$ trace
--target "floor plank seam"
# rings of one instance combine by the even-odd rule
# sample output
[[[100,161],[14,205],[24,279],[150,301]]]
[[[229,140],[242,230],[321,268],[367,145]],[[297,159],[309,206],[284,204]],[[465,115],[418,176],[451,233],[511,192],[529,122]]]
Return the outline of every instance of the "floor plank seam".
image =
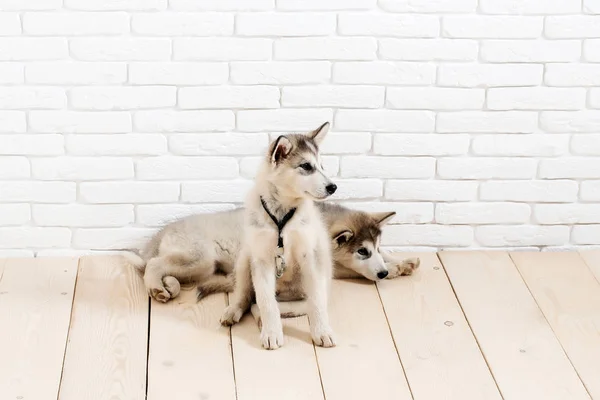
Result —
[[[400,354],[400,352],[396,343],[388,317],[383,300],[382,300],[378,285],[376,283],[375,286],[379,300],[380,301],[385,318],[389,332],[397,354],[399,362],[401,366],[411,397],[414,400],[414,394],[403,363]]]
[[[238,392],[236,375],[235,364],[234,350],[233,341],[232,327],[230,325],[228,328],[229,341],[229,345],[232,364],[232,373],[233,377],[234,387],[235,396],[236,400],[239,400],[239,396]],[[230,306],[229,305],[229,293],[225,293],[225,299],[226,307]]]
[[[148,397],[149,379],[150,344],[151,326],[151,315],[152,299],[148,296],[148,311],[147,334],[147,342],[146,363],[145,386],[145,399],[149,398]]]
[[[455,298],[463,315],[471,333],[487,367],[498,391],[503,400],[505,398],[499,386],[495,376],[491,368],[488,360],[483,350],[475,333],[472,328],[471,324],[457,294],[451,279],[441,258],[436,251],[436,257],[437,257],[449,283]]]
[[[600,276],[597,276],[594,272],[593,268],[592,267],[588,262],[586,258],[581,255],[581,252],[577,252],[578,256],[582,259],[584,263],[587,267],[598,283],[600,284]],[[1,279],[1,274],[0,276],[0,281]]]
[[[320,383],[323,395],[323,399],[326,400],[327,396],[326,396],[324,384],[320,366],[319,362],[318,353],[315,345],[312,341],[311,343],[313,348],[313,351],[315,356],[315,360],[320,381]],[[310,320],[307,316],[307,319],[309,323],[309,329],[310,327]]]
[[[589,390],[576,368],[559,338],[552,325],[543,311],[539,304],[526,280],[517,265],[510,252],[509,251],[508,255],[514,267],[517,271],[520,277],[528,291],[528,292],[533,299],[538,309],[542,315],[546,323],[549,327],[552,332],[562,351],[584,388],[591,400],[593,398]]]

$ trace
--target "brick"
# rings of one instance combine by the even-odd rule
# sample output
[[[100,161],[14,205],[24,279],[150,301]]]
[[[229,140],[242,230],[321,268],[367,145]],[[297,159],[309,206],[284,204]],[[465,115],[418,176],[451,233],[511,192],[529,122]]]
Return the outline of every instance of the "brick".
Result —
[[[12,179],[16,179],[29,178],[31,174],[29,161],[26,157],[14,156],[2,156],[0,159],[0,180]]]
[[[371,149],[372,138],[370,133],[360,132],[330,132],[327,137],[327,138],[320,147],[321,152],[324,154],[363,154],[369,152]]]
[[[505,201],[538,202],[543,203],[550,202],[571,202],[576,201],[577,197],[578,187],[577,182],[565,180],[546,181],[540,180],[531,180],[527,181],[499,181],[481,182],[480,195],[481,200],[490,201]]]
[[[600,201],[600,180],[593,181],[585,181],[581,183],[581,187],[580,196],[582,201]]]
[[[331,63],[326,61],[292,62],[285,62],[270,61],[266,62],[234,62],[230,63],[231,82],[235,84],[249,84],[253,85],[260,84],[288,85],[289,84],[307,84],[324,83],[329,82],[331,75]]]
[[[36,158],[31,160],[33,177],[42,180],[112,180],[133,178],[134,174],[133,164],[132,160],[128,158],[108,157],[55,157],[51,158]]]
[[[332,198],[342,200],[353,199],[351,200],[366,199],[379,199],[383,193],[383,182],[379,179],[336,179],[335,182],[338,186],[338,189]]]
[[[373,153],[381,155],[429,156],[462,155],[468,153],[470,139],[468,135],[452,134],[424,134],[376,134],[374,137],[374,144]]]
[[[600,69],[598,66],[591,64],[546,64],[545,79],[546,85],[553,86],[596,86],[600,85]]]
[[[134,116],[135,126],[137,130],[152,132],[187,132],[210,131],[227,131],[233,129],[235,125],[235,117],[232,111],[224,110],[198,111],[173,111],[169,110],[163,111],[140,111],[136,112]]]
[[[450,1],[444,0],[380,0],[379,3],[382,9],[387,11],[398,12],[432,13],[451,13],[474,12],[477,7],[477,0],[454,0]]]
[[[475,200],[477,193],[478,182],[466,181],[450,181],[428,180],[391,180],[386,183],[385,199],[408,201],[470,201]]]
[[[592,14],[600,14],[600,3],[594,0],[583,0],[583,10],[585,13]]]
[[[29,115],[30,130],[35,132],[50,133],[125,133],[131,131],[131,117],[129,113],[123,112],[88,112],[66,111],[31,111]]]
[[[178,98],[178,104],[181,109],[200,109],[223,108],[249,109],[266,108],[279,108],[280,93],[279,88],[272,86],[225,86],[203,87],[185,87],[179,89]]]
[[[95,11],[152,11],[165,10],[167,7],[167,0],[64,0],[64,4],[65,8],[76,10]]]
[[[34,205],[32,210],[34,222],[41,226],[58,226],[81,227],[102,227],[121,226],[133,223],[134,219],[134,210],[133,205],[83,205],[79,204],[55,205],[39,204],[41,205]]]
[[[236,207],[232,204],[225,203],[209,204],[204,203],[202,204],[174,204],[140,205],[136,206],[136,222],[142,225],[152,227],[162,226],[169,223],[192,214],[205,213],[212,213],[230,210]]]
[[[540,224],[561,225],[566,225],[588,223],[600,223],[600,205],[596,204],[540,204],[535,206],[534,213],[536,222]]]
[[[187,202],[228,202],[243,203],[249,191],[254,185],[253,180],[230,180],[226,181],[207,181],[182,183],[182,201]]]
[[[9,249],[5,250],[0,250],[0,256],[4,258],[31,258],[35,257],[37,253],[41,253],[39,250],[36,254],[36,252],[28,250],[14,249]]]
[[[583,225],[581,226],[574,226],[571,236],[571,243],[576,244],[585,244],[598,245],[598,239],[600,236],[600,225]]]
[[[0,108],[7,109],[56,109],[65,108],[67,101],[65,90],[61,88],[47,87],[0,87]]]
[[[328,107],[351,108],[378,108],[383,106],[385,94],[385,88],[372,86],[344,86],[334,85],[328,86],[321,85],[317,86],[293,87],[283,88],[282,95],[282,106],[287,107]]]
[[[92,85],[115,84],[124,83],[127,79],[127,65],[124,63],[105,63],[97,62],[93,63],[73,62],[37,62],[37,63],[26,65],[25,70],[25,76],[28,83],[41,84],[72,85],[76,85],[87,84]]]
[[[440,20],[436,16],[408,14],[398,15],[378,13],[372,14],[362,12],[349,14],[345,13],[340,14],[338,18],[338,32],[342,35],[357,36],[380,36],[403,37],[432,38],[439,36],[440,26]]]
[[[541,113],[540,118],[540,127],[544,130],[550,132],[566,133],[571,132],[589,132],[594,133],[600,131],[600,111],[584,110],[582,111],[546,111]]]
[[[76,184],[71,182],[52,182],[30,181],[6,181],[0,183],[0,187],[2,187],[2,191],[0,191],[0,202],[30,202],[53,203],[67,203],[74,202],[76,198]]]
[[[126,227],[128,228],[86,228],[76,229],[73,234],[72,246],[76,249],[92,249],[96,250],[107,249],[117,249],[138,248],[149,240],[155,232],[155,229]]]
[[[579,13],[581,8],[579,2],[570,0],[548,0],[541,2],[534,0],[516,0],[512,1],[498,0],[480,0],[480,10],[486,14],[503,14],[524,15],[533,14],[535,15],[546,14],[550,15],[555,14],[570,14]]]
[[[68,47],[67,40],[63,38],[30,38],[20,37],[0,38],[0,61],[27,61],[50,60],[58,60],[68,58]]]
[[[350,201],[342,203],[345,206],[357,210],[361,210],[367,212],[382,212],[395,211],[396,214],[388,224],[412,224],[429,223],[433,222],[434,214],[434,207],[433,203],[418,202],[412,203],[400,202],[357,202]]]
[[[169,107],[175,106],[177,101],[176,99],[177,89],[174,87],[146,86],[148,87],[141,86],[137,87],[85,87],[73,88],[70,92],[70,100],[72,108],[86,110],[122,110]]]
[[[571,15],[567,16],[550,16],[546,18],[545,30],[544,33],[549,38],[593,38],[600,37],[600,16],[584,15]]]
[[[165,12],[163,13],[142,13],[133,15],[131,26],[134,33],[151,36],[213,36],[232,35],[234,30],[234,19],[233,15],[226,13],[193,13]]]
[[[122,156],[127,155],[131,156],[142,155],[159,155],[167,152],[167,140],[162,134],[135,134],[113,135],[104,135],[85,134],[81,135],[67,135],[65,146],[68,153],[72,155],[87,156]]]
[[[174,40],[174,60],[232,61],[253,60],[267,60],[271,58],[272,46],[272,40],[261,38],[183,38]]]
[[[147,182],[131,181],[129,182],[85,182],[80,184],[79,196],[81,200],[87,203],[98,204],[107,204],[134,203],[134,204],[175,202],[179,200],[180,184],[175,182]]]
[[[485,99],[485,91],[482,89],[463,89],[428,87],[416,88],[395,88],[389,87],[387,90],[386,103],[387,107],[391,108],[408,109],[447,110],[482,109]]]
[[[474,87],[519,86],[537,86],[541,84],[544,71],[543,65],[531,64],[501,64],[497,65],[491,64],[444,64],[439,67],[438,78],[438,85],[442,86],[465,87],[470,88]]]
[[[341,176],[349,178],[368,178],[372,177],[385,178],[432,178],[435,173],[435,169],[436,159],[429,157],[419,157],[415,158],[409,157],[386,157],[364,156],[348,156],[342,158],[341,167]]]
[[[201,1],[193,0],[170,0],[169,3],[170,7],[175,10],[192,11],[257,11],[273,9],[275,5],[275,0],[246,0],[242,1],[238,0],[205,0]]]
[[[25,112],[21,111],[8,111],[0,110],[0,133],[7,133],[26,132],[26,116]]]
[[[243,13],[236,16],[236,35],[241,36],[276,36],[280,37],[297,36],[327,36],[335,34],[336,28],[336,15],[329,13]]]
[[[589,107],[598,109],[599,107],[600,109],[600,89],[598,88],[591,88],[589,92]]]
[[[163,38],[150,38],[128,37],[126,38],[79,38],[70,40],[70,49],[72,57],[77,60],[86,61],[156,61],[169,60],[171,56],[171,40]]]
[[[472,244],[473,240],[473,228],[466,226],[458,226],[432,225],[391,225],[387,227],[385,233],[382,237],[381,242],[382,246],[390,245],[411,246],[415,245],[436,246],[468,246]]]
[[[578,157],[570,157],[566,158],[562,158],[545,160],[540,161],[539,177],[547,179],[573,178],[588,179],[596,179],[600,178],[600,158]]]
[[[535,159],[523,158],[485,158],[464,157],[460,158],[442,158],[437,160],[437,172],[438,176],[444,179],[475,179],[479,180],[488,179],[530,179],[535,177],[537,169],[537,162]]]
[[[536,112],[516,111],[499,112],[479,111],[465,111],[461,112],[439,112],[437,118],[437,132],[477,132],[486,133],[490,132],[509,133],[531,133],[537,130],[538,117]]]
[[[145,158],[137,161],[136,166],[136,178],[143,180],[169,180],[174,179],[178,180],[205,179],[234,178],[238,176],[238,164],[235,158],[229,157],[178,157],[166,156],[164,157],[157,157]]]
[[[17,226],[26,224],[31,220],[30,204],[3,204],[2,207],[3,212],[0,215],[0,226],[8,226],[15,225]]]
[[[600,39],[595,39],[591,40],[584,40],[583,51],[585,60],[589,62],[600,62]]]
[[[33,13],[25,13],[23,19],[23,28],[25,33],[31,35],[64,36],[97,35],[121,35],[129,32],[129,16],[123,12],[37,12]]]
[[[69,247],[71,240],[71,231],[67,228],[56,228],[34,227],[25,226],[21,227],[0,228],[0,236],[3,238],[0,242],[0,248],[41,248],[64,247]]]
[[[501,224],[526,223],[530,220],[531,211],[529,205],[520,203],[461,203],[455,204],[441,203],[436,205],[435,221],[440,224]]]
[[[169,135],[169,149],[171,153],[180,155],[262,155],[269,144],[268,135],[264,133],[252,134],[254,133],[217,133],[213,134],[177,134]]]
[[[237,128],[242,131],[253,132],[276,131],[295,131],[310,130],[314,129],[324,122],[331,121],[333,114],[331,109],[279,109],[275,110],[243,110],[237,112]]]
[[[569,239],[569,227],[565,226],[544,226],[518,225],[516,226],[481,226],[476,228],[476,238],[479,243],[484,246],[494,247],[515,246],[535,246],[562,245],[568,243]]]
[[[62,0],[0,0],[0,10],[7,11],[11,10],[15,11],[38,10],[48,10],[57,9],[61,8],[62,4]]]
[[[540,62],[564,62],[579,61],[581,54],[581,42],[576,40],[491,40],[481,42],[480,55],[482,61],[489,62],[509,63],[514,62],[527,62],[531,63]]]
[[[436,69],[434,64],[416,63],[402,63],[377,61],[375,62],[339,62],[334,64],[333,71],[333,80],[335,83],[350,84],[375,84],[392,85],[396,84],[403,85],[425,85],[435,83]]]
[[[246,157],[240,160],[240,175],[245,178],[251,179],[255,178],[259,168],[265,157]],[[339,158],[332,156],[322,156],[321,158],[324,171],[327,176],[332,177],[337,176],[339,171]],[[339,188],[337,193],[336,191],[336,197],[339,190]],[[337,183],[338,179],[335,180]]]
[[[20,134],[16,135],[0,135],[0,155],[60,155],[64,153],[64,140],[63,135],[57,134],[38,135],[36,134]]]
[[[335,123],[335,128],[341,130],[369,131],[382,132],[429,132],[434,129],[435,117],[433,113],[429,111],[382,110],[338,110],[336,114]]]
[[[379,54],[382,59],[413,61],[476,61],[478,52],[478,44],[476,40],[456,39],[444,39],[440,38],[432,39],[405,39],[383,38],[379,40]]]
[[[0,16],[0,36],[13,36],[21,34],[21,20],[18,13],[13,13],[3,12]],[[0,4],[0,9],[3,9],[1,3]]]
[[[150,63],[133,63],[129,64],[129,80],[131,84],[166,85],[213,85],[222,84],[227,82],[229,73],[227,63],[207,63],[179,62],[157,63],[154,62]]]
[[[0,84],[16,84],[24,82],[24,66],[19,64],[7,63],[0,63]]]
[[[571,150],[574,154],[581,155],[596,155],[600,156],[600,134],[583,134],[579,135],[577,134],[572,136],[571,141]]]
[[[492,135],[478,135],[473,138],[471,146],[473,154],[483,156],[544,157],[549,157],[563,155],[568,151],[569,135],[563,135],[531,134],[524,135],[502,134],[494,134]]]
[[[537,38],[541,36],[543,28],[543,17],[505,16],[493,16],[469,15],[467,16],[444,16],[442,23],[442,36],[454,38],[508,39],[518,39]]]
[[[322,10],[327,10],[331,11],[336,10],[363,10],[376,8],[377,4],[377,0],[329,0],[325,2],[317,0],[277,0],[277,8],[282,10],[291,11]]]
[[[544,110],[548,109],[565,110],[578,110],[585,107],[586,95],[586,90],[582,88],[556,88],[537,87],[533,88],[492,88],[487,91],[487,108],[493,110]]]
[[[374,38],[362,37],[355,37],[351,38],[343,37],[328,37],[326,38],[289,38],[279,39],[275,41],[274,54],[275,59],[282,60],[372,60],[376,58],[377,43]]]

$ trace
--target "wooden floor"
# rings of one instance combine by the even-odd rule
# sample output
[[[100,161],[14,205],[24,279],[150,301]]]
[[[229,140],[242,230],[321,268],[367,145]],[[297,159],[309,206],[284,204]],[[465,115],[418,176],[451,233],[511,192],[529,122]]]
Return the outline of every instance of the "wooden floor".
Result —
[[[421,267],[414,275],[376,284],[360,281],[334,281],[330,307],[333,327],[337,335],[338,346],[330,350],[312,346],[307,317],[285,320],[286,346],[274,352],[260,349],[258,328],[250,316],[231,329],[219,326],[218,319],[228,300],[225,295],[213,295],[196,304],[192,291],[166,305],[148,299],[139,276],[121,265],[118,257],[84,257],[80,259],[0,259],[0,400],[149,400],[308,399],[346,400],[351,399],[527,399],[600,399],[600,252],[528,253],[478,252],[421,253]]]

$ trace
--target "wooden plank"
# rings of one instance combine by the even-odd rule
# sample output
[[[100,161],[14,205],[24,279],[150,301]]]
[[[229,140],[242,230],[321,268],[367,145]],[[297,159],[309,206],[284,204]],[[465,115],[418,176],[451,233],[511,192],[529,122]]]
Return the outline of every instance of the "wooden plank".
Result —
[[[332,326],[336,335],[337,347],[328,349],[317,347],[317,354],[326,400],[359,399],[411,399],[411,394],[393,342],[380,299],[374,284],[365,280],[333,280],[330,304],[330,315]]]
[[[1,282],[4,270],[5,265],[7,261],[7,259],[0,259],[0,282]]]
[[[74,258],[30,258],[28,259],[11,259],[6,262],[0,286],[0,399],[19,399],[56,400],[58,393],[71,312],[78,260]]]
[[[600,250],[595,250],[593,251],[580,251],[580,255],[584,260],[598,281],[600,283]]]
[[[309,331],[307,316],[283,320],[284,340],[284,346],[276,350],[266,350],[261,347],[260,334],[257,324],[251,315],[245,315],[240,322],[232,327],[232,340],[238,400],[265,400],[298,399],[315,400],[324,399],[314,349]]]
[[[422,266],[410,277],[382,281],[377,283],[382,302],[390,325],[393,336],[415,399],[455,399],[466,400],[501,399],[497,387],[459,305],[446,275],[435,253],[403,254],[399,258],[420,257]]]
[[[552,253],[511,253],[512,258],[542,311],[547,319],[592,398],[600,399],[600,285],[584,261],[576,252]]]
[[[71,323],[59,399],[64,400],[88,400],[117,399],[140,400],[145,398],[146,365],[148,328],[148,298],[141,279],[133,269],[123,265],[121,257],[115,256],[94,256],[81,258],[77,282]]]
[[[197,303],[195,290],[181,291],[180,296],[165,304],[154,301],[151,302],[151,313],[148,373],[148,400],[176,399],[181,400],[190,400],[215,399],[224,400],[235,399],[235,385],[230,343],[230,328],[220,326],[219,318],[226,305],[226,294],[214,294]]]
[[[586,391],[556,338],[507,253],[503,252],[440,252],[439,256],[446,270],[462,308],[475,335],[502,394],[505,399],[590,399]]]

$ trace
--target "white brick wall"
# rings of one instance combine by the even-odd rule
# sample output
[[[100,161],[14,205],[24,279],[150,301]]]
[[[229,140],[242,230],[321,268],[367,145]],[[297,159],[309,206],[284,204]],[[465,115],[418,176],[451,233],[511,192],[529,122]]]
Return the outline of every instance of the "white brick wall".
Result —
[[[0,0],[0,256],[40,256],[125,248],[138,244],[161,224],[190,213],[231,209],[242,202],[269,139],[283,132],[311,129],[327,120],[333,122],[332,133],[324,145],[324,165],[340,188],[334,198],[359,209],[398,212],[384,236],[384,246],[401,249],[506,248],[546,249],[600,245],[600,2],[593,0]]]

